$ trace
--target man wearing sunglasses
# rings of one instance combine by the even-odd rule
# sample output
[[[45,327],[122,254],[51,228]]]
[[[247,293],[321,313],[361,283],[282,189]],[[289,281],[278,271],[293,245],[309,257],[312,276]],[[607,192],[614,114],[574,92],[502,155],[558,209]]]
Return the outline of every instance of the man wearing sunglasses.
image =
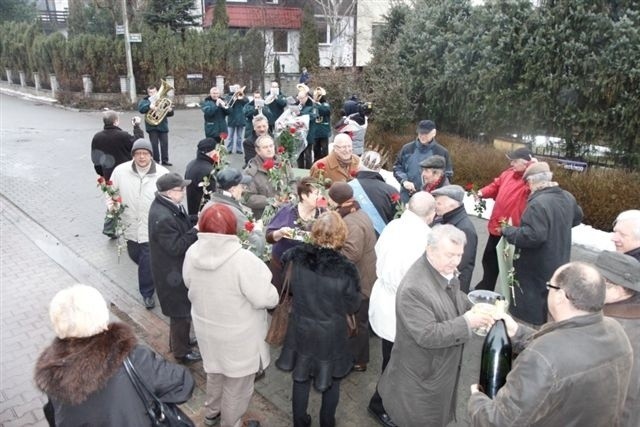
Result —
[[[516,350],[521,350],[503,386],[493,400],[479,390],[477,384],[471,386],[472,394],[467,406],[472,426],[575,426],[606,427],[619,425],[626,396],[632,362],[632,348],[626,334],[618,322],[603,315],[606,288],[604,279],[592,265],[574,261],[559,267],[547,283],[547,302],[549,313],[555,319],[538,330],[517,323],[508,315],[503,316]]]

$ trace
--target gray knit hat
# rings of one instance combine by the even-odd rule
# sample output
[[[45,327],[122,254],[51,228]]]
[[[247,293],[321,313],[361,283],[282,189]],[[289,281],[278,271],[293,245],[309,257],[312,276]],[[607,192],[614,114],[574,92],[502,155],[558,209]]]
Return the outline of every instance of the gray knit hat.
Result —
[[[131,152],[132,156],[137,150],[141,149],[144,149],[148,151],[153,155],[153,150],[150,142],[144,139],[140,138],[135,141],[132,147]]]

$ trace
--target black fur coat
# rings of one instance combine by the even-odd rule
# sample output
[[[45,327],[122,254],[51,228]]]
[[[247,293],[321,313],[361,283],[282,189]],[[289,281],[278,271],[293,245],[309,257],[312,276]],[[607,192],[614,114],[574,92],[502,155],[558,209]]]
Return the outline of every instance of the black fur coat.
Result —
[[[293,378],[297,381],[307,381],[310,377],[314,377],[314,387],[321,392],[332,386],[332,378],[342,378],[350,372],[353,362],[347,343],[347,332],[346,315],[353,313],[358,309],[361,299],[358,272],[354,264],[337,251],[308,244],[304,244],[291,249],[283,255],[283,263],[293,262],[290,290],[293,295],[293,306],[286,337],[281,354],[276,363],[277,368],[287,371],[293,371]]]

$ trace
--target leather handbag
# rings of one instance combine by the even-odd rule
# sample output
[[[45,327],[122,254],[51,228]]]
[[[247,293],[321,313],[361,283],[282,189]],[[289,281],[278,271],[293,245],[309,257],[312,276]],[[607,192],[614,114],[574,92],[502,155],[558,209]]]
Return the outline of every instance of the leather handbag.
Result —
[[[153,427],[195,427],[193,421],[174,403],[167,403],[163,402],[152,392],[139,375],[129,357],[127,356],[124,361],[125,370],[136,391],[142,400]]]
[[[279,346],[283,344],[287,332],[289,317],[291,311],[292,301],[291,295],[289,294],[292,266],[292,262],[289,262],[283,282],[279,301],[280,302],[273,311],[271,322],[265,340],[269,345]]]

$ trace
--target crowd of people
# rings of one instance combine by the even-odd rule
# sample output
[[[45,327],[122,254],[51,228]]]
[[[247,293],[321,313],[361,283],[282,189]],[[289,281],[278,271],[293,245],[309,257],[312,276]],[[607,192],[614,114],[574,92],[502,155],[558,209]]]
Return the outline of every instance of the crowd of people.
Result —
[[[292,374],[292,425],[310,426],[314,417],[307,411],[311,386],[322,395],[319,426],[335,426],[341,381],[351,373],[368,370],[370,330],[381,338],[382,374],[367,409],[374,422],[391,427],[445,426],[454,419],[463,349],[477,327],[490,327],[498,318],[504,320],[517,353],[505,385],[492,400],[473,384],[468,409],[472,425],[640,426],[640,209],[621,212],[614,225],[615,252],[603,251],[594,263],[571,262],[571,229],[582,221],[583,212],[573,196],[556,183],[548,163],[536,160],[529,150],[521,147],[507,154],[508,168],[474,195],[495,200],[482,261],[482,281],[472,284],[479,237],[464,208],[465,189],[453,183],[453,160],[445,147],[436,142],[436,124],[429,119],[418,122],[416,139],[401,147],[392,170],[400,188],[386,182],[381,174],[382,156],[365,148],[359,156],[353,152],[353,133],[336,133],[329,151],[329,117],[323,115],[326,92],[315,95],[300,85],[297,98],[282,105],[312,116],[306,149],[293,162],[310,171],[296,180],[292,169],[282,172],[292,189],[285,199],[280,198],[268,162],[286,163],[272,128],[279,110],[268,107],[284,96],[275,83],[263,99],[258,90],[251,101],[234,96],[254,131],[233,130],[243,138],[228,141],[230,104],[214,87],[204,102],[205,134],[183,176],[162,166],[168,163],[162,135],[141,139],[138,121],[134,121],[134,136],[118,128],[118,114],[104,112],[104,128],[91,143],[95,171],[117,188],[126,206],[122,218],[128,254],[138,265],[138,281],[143,305],[153,309],[156,294],[163,314],[169,318],[169,344],[177,365],[164,361],[151,350],[137,345],[132,331],[120,323],[109,324],[104,301],[94,288],[78,285],[60,292],[51,304],[51,316],[57,338],[43,353],[36,369],[36,383],[50,398],[48,410],[59,425],[80,425],[104,416],[104,425],[149,425],[121,364],[128,355],[164,402],[181,403],[189,399],[194,383],[185,365],[201,360],[207,379],[204,424],[240,427],[257,381],[271,362],[266,338],[271,312],[281,301],[285,281],[293,299],[286,336],[274,366]],[[502,239],[516,247],[512,273],[517,279],[508,313],[488,314],[474,309],[466,293],[474,289],[494,290],[500,274],[498,244]],[[243,171],[215,161],[223,143],[233,153],[252,153]],[[72,380],[87,370],[97,378],[88,384]],[[350,314],[356,318],[355,331],[347,325]],[[110,363],[93,363],[102,356]],[[264,212],[275,205],[273,216]]]

